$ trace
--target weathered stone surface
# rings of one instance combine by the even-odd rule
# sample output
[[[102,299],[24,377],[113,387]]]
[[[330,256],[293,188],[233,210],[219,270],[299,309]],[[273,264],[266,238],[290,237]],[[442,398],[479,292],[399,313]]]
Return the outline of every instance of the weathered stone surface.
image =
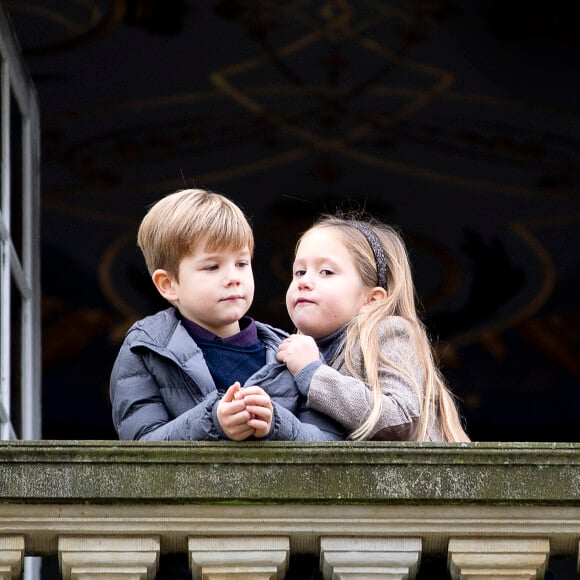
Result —
[[[314,444],[270,443],[143,443],[108,441],[21,441],[0,443],[0,528],[4,537],[25,537],[24,555],[55,555],[62,537],[103,538],[159,537],[161,553],[187,552],[189,546],[204,538],[288,538],[291,554],[319,554],[322,538],[354,537],[363,544],[373,538],[421,542],[421,554],[445,556],[450,540],[507,538],[524,540],[536,537],[549,542],[550,554],[577,557],[580,532],[580,444],[520,443],[423,444],[409,443],[336,443]]]
[[[100,442],[20,441],[0,443],[0,501],[53,502],[100,501],[125,503],[129,501],[174,503],[193,502],[314,502],[351,503],[355,502],[436,504],[460,502],[522,504],[529,502],[548,504],[580,504],[580,444],[513,443],[428,444],[406,443],[326,443],[322,444],[199,442],[145,443],[106,441]]]

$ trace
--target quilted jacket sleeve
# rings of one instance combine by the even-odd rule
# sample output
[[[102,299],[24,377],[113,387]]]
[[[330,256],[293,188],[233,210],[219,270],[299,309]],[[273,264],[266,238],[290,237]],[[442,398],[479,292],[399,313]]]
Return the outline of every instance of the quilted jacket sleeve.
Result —
[[[110,385],[113,423],[121,440],[175,441],[180,440],[216,440],[220,438],[212,419],[211,410],[218,395],[217,391],[209,394],[200,402],[174,419],[170,416],[162,398],[159,387],[140,354],[131,350],[126,343],[121,348],[112,371]]]
[[[278,405],[274,402],[274,422],[272,430],[267,439],[272,440],[307,442],[338,441],[346,439],[346,431],[337,423],[329,417],[315,411],[306,407],[305,400],[300,405],[296,415],[282,406]]]

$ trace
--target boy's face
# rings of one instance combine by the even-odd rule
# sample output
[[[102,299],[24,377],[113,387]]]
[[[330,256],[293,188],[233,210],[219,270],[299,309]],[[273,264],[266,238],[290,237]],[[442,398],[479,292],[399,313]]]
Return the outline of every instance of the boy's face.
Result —
[[[183,316],[220,337],[225,338],[239,332],[239,321],[250,308],[254,295],[254,282],[251,264],[251,255],[247,247],[239,251],[223,250],[209,253],[203,248],[183,258],[179,266],[179,281],[173,280],[171,282],[175,298],[173,302]]]

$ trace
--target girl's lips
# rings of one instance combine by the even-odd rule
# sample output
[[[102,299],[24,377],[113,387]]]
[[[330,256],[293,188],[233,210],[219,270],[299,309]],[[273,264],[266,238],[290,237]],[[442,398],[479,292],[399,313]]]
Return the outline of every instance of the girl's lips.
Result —
[[[244,298],[240,295],[231,295],[233,296],[229,296],[222,299],[222,301],[233,301],[242,299]]]
[[[298,298],[295,303],[296,305],[303,304],[312,304],[315,303],[311,300],[304,298]]]

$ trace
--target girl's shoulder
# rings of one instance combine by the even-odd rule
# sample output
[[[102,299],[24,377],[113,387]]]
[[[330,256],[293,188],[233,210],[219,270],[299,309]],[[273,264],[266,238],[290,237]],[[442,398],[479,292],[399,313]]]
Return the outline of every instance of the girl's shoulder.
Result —
[[[400,316],[392,315],[393,316],[388,316],[383,319],[379,327],[379,336],[386,338],[400,337],[401,338],[409,338],[413,336],[414,332],[413,324],[408,320]]]
[[[388,316],[381,324],[378,337],[379,347],[381,351],[387,359],[394,361],[410,369],[413,374],[419,378],[422,377],[422,373],[417,356],[418,352],[418,332],[416,327],[413,322],[405,318],[398,316]]]

